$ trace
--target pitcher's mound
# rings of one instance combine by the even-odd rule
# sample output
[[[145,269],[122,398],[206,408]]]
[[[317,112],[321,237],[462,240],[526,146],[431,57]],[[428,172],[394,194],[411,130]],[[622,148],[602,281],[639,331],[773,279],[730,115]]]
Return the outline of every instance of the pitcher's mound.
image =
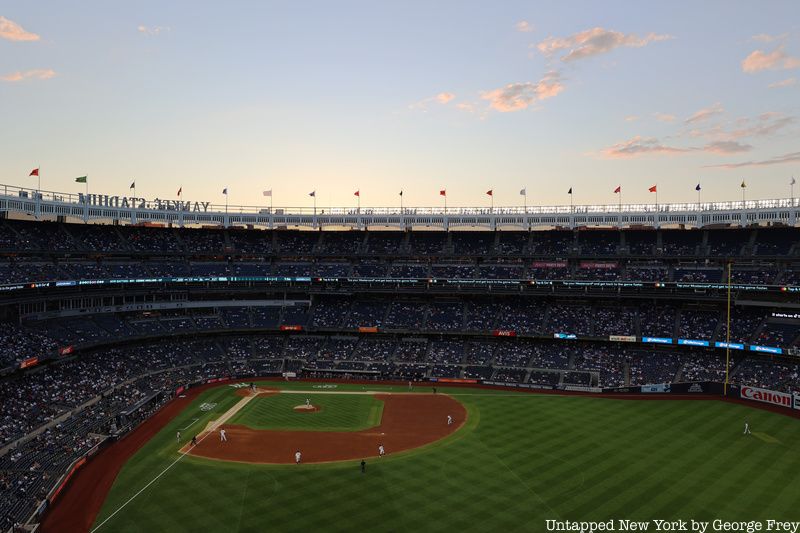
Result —
[[[301,404],[303,405],[298,405],[293,408],[296,412],[316,412],[320,410],[320,408],[316,406],[312,405],[311,405]]]

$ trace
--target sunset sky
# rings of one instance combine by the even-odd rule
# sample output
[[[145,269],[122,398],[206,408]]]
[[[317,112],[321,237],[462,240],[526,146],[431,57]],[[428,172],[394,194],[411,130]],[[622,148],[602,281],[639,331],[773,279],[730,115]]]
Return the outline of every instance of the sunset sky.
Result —
[[[42,189],[82,193],[74,178],[88,174],[90,192],[124,195],[135,178],[138,196],[173,198],[181,185],[186,198],[223,203],[222,188],[228,187],[230,204],[266,204],[261,191],[272,188],[275,206],[311,206],[310,190],[317,190],[318,206],[355,206],[354,190],[361,190],[362,206],[397,206],[402,188],[406,206],[441,206],[440,189],[447,189],[448,206],[488,206],[486,190],[493,189],[495,205],[522,205],[521,188],[528,188],[528,204],[569,204],[568,189],[573,187],[575,203],[617,203],[614,187],[621,184],[624,202],[654,201],[647,188],[658,183],[659,202],[696,201],[695,185],[700,181],[704,200],[741,200],[740,181],[746,180],[748,199],[789,197],[791,175],[800,179],[800,1],[555,2],[369,1],[237,2],[173,1],[91,2],[4,2],[0,9],[0,183],[36,187],[29,170],[41,165]]]

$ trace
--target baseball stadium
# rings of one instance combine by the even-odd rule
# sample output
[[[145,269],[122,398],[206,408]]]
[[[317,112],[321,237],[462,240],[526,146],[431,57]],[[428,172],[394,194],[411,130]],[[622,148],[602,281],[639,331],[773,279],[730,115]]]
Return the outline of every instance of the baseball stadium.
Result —
[[[794,190],[800,170],[800,4],[795,0],[676,2],[407,0],[403,2],[192,0],[70,3],[44,0],[0,4],[0,533],[601,532],[800,533],[800,199]]]

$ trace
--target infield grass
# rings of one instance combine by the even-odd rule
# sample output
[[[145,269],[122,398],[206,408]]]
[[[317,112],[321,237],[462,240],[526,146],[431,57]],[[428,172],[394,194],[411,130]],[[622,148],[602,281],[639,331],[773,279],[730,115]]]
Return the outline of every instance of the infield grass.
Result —
[[[256,397],[248,403],[227,422],[231,424],[240,424],[256,429],[326,431],[358,431],[379,425],[384,403],[371,395],[363,394],[279,394],[274,396]],[[321,410],[314,412],[294,411],[295,406],[304,405],[307,398],[311,404]]]
[[[603,520],[613,519],[800,520],[800,420],[721,401],[648,401],[531,394],[475,389],[442,389],[465,403],[470,419],[457,433],[428,447],[368,462],[366,474],[361,474],[356,462],[315,465],[251,465],[185,457],[98,530],[123,532],[404,531],[544,531],[546,519]],[[201,416],[200,426],[238,400],[228,386],[206,391],[130,460],[120,473],[98,519],[98,525],[178,457],[174,430]],[[199,413],[201,402],[217,402],[214,412]],[[752,424],[754,435],[747,437],[741,434],[745,417]],[[290,383],[290,388],[313,392],[312,384]],[[338,390],[364,390],[362,386],[337,386]]]

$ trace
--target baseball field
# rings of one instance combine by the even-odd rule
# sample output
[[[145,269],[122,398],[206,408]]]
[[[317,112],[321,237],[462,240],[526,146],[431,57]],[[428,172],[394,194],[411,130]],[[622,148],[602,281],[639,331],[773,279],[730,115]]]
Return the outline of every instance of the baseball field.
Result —
[[[256,391],[225,385],[209,388],[186,400],[186,406],[123,465],[91,528],[97,532],[396,531],[545,531],[545,520],[743,520],[800,520],[800,421],[778,414],[718,400],[628,400],[464,388],[415,389],[399,386],[267,382]],[[745,419],[752,425],[752,435],[742,435]],[[218,428],[227,428],[227,442],[220,442]],[[377,443],[385,445],[387,456],[378,458]],[[294,450],[303,452],[301,464],[294,464]],[[193,435],[198,437],[197,447],[188,445]]]

